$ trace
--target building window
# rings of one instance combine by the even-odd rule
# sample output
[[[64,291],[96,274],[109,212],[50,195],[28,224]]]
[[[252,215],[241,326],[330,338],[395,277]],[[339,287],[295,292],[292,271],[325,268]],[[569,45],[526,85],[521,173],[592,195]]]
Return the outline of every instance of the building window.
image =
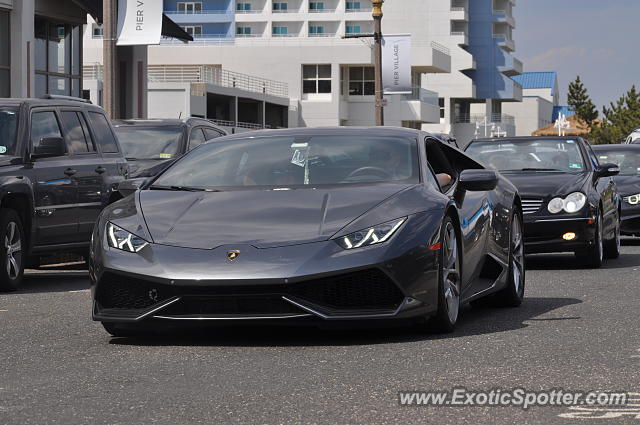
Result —
[[[312,36],[321,36],[325,34],[325,28],[324,26],[316,25],[310,25],[309,28],[309,35]]]
[[[182,26],[183,30],[187,33],[192,36],[201,36],[202,34],[202,26]]]
[[[364,67],[349,67],[349,96],[367,96],[375,94],[375,74],[374,67],[370,66]]]
[[[286,12],[288,9],[288,3],[284,2],[274,2],[273,5],[273,11],[278,12]]]
[[[316,11],[320,11],[324,10],[324,3],[322,2],[310,2],[309,5],[309,9],[311,12]]]
[[[440,114],[440,118],[443,119],[445,118],[445,98],[439,98],[439,102]]]
[[[9,26],[10,16],[8,11],[0,11],[0,98],[5,97],[10,97],[10,30]]]
[[[303,94],[322,94],[331,93],[331,65],[303,65]]]
[[[358,11],[361,9],[361,5],[360,1],[347,1],[346,4],[346,10],[349,11]]]
[[[93,23],[92,26],[92,38],[97,39],[102,39],[103,37],[103,26],[99,24],[95,23]]]
[[[272,33],[272,35],[277,36],[287,36],[288,34],[288,27],[284,26],[273,26]]]
[[[252,28],[250,27],[237,27],[236,31],[236,35],[243,36],[251,35],[252,33]]]
[[[70,95],[80,97],[81,89],[81,51],[80,36],[81,26],[64,24],[37,17],[35,21],[35,90],[35,96],[40,97],[46,94]]]
[[[236,10],[239,11],[243,12],[246,11],[251,11],[252,9],[252,5],[251,3],[247,3],[243,2],[241,3],[237,3]]]
[[[202,13],[202,2],[178,2],[177,5],[177,9],[178,13],[192,14],[197,13]]]
[[[361,26],[359,25],[346,25],[346,34],[361,34]]]

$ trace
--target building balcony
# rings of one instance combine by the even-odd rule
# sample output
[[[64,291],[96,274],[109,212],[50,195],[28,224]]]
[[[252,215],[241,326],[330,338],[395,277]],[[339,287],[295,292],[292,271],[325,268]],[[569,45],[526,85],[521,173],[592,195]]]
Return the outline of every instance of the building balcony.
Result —
[[[515,20],[515,19],[511,13],[509,11],[505,10],[494,10],[493,12],[494,18],[494,22],[503,23],[505,23],[514,29],[516,25]]]
[[[422,42],[417,40],[412,43],[412,70],[422,73],[447,73],[451,72],[451,55],[450,51],[447,47],[435,42]]]
[[[197,35],[193,35],[194,40],[188,43],[189,46],[207,46],[224,45],[233,44],[235,35],[231,36],[227,34],[199,34]],[[180,40],[173,38],[163,37],[160,42],[161,45],[183,45],[187,44]]]
[[[370,7],[361,7],[359,8],[346,8],[345,11],[347,13],[366,13],[371,14],[372,12],[372,8]]]
[[[468,32],[464,31],[460,31],[452,30],[450,33],[453,42],[460,46],[467,46],[469,42]]]
[[[233,22],[234,18],[234,13],[227,10],[203,10],[196,12],[189,12],[167,11],[164,12],[171,20],[178,24],[191,24],[198,23],[196,24],[215,23],[226,23]]]
[[[494,34],[493,37],[496,40],[499,47],[508,52],[513,52],[517,49],[515,47],[515,43],[512,39],[506,38],[508,37],[504,34]]]
[[[451,9],[451,15],[450,19],[454,21],[462,21],[467,22],[469,19],[469,15],[468,10],[466,7],[460,6],[452,6]]]
[[[522,74],[523,70],[523,63],[515,57],[508,55],[506,58],[506,64],[498,68],[500,72],[507,76],[511,77]]]

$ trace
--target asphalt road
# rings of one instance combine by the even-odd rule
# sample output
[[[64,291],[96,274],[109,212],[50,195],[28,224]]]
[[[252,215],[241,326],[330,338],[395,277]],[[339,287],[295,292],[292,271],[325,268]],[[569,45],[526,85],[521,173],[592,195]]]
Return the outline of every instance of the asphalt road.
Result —
[[[421,335],[406,329],[378,329],[343,331],[287,328],[216,329],[206,333],[182,334],[146,341],[110,338],[100,325],[91,321],[88,282],[85,271],[29,274],[22,292],[0,295],[0,424],[127,424],[131,423],[282,424],[315,423],[338,424],[381,424],[612,423],[640,423],[640,402],[626,408],[534,407],[526,410],[516,407],[399,407],[398,392],[404,390],[447,390],[457,386],[475,390],[521,387],[533,391],[556,388],[572,391],[608,390],[640,392],[640,306],[640,241],[626,241],[620,260],[609,261],[602,270],[580,270],[570,255],[548,255],[528,257],[527,298],[519,309],[465,309],[457,332],[447,336]]]

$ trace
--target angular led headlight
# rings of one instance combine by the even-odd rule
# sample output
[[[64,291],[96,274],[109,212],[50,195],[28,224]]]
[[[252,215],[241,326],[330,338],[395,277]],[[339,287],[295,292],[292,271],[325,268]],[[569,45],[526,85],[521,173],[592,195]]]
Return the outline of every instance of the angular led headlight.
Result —
[[[113,248],[135,253],[138,252],[148,245],[148,242],[141,238],[109,222],[106,229],[108,242],[109,246]]]
[[[548,209],[551,214],[556,214],[564,210],[565,212],[570,213],[574,213],[580,210],[585,206],[587,198],[583,193],[579,192],[574,192],[566,197],[565,199],[559,198],[555,198],[550,201],[548,205]]]
[[[566,197],[564,201],[564,210],[568,213],[574,213],[580,210],[585,206],[587,198],[583,193],[579,192],[575,192]]]
[[[378,244],[382,243],[388,240],[405,221],[406,217],[394,220],[377,225],[370,228],[355,232],[339,238],[336,241],[343,249],[351,249]]]

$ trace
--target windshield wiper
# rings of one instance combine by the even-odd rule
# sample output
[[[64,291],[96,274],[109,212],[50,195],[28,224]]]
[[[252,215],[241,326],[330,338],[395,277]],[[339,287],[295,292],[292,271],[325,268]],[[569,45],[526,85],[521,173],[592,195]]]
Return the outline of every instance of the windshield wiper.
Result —
[[[202,192],[202,191],[209,192],[221,192],[221,190],[213,189],[209,189],[198,187],[183,186],[175,185],[167,186],[157,185],[153,185],[148,188],[152,189],[161,190],[179,191]]]
[[[521,168],[523,169],[504,170],[502,171],[547,171],[560,172],[564,172],[565,170],[549,168]]]

